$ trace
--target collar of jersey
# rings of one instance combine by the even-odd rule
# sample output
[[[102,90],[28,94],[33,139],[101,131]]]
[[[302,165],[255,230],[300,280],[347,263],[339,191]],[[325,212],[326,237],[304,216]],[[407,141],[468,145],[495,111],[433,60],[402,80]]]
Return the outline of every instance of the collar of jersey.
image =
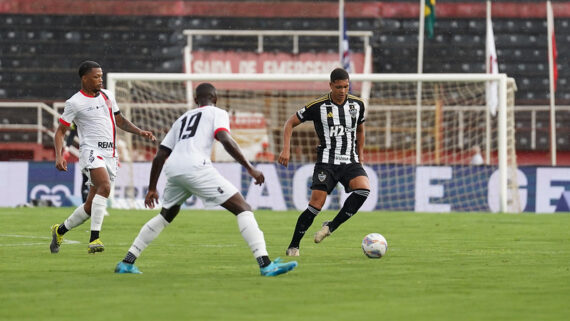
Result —
[[[86,93],[81,89],[80,92],[86,97],[90,98],[94,98],[98,96],[99,96],[99,92],[95,95],[93,96],[89,95]]]
[[[344,101],[340,105],[335,103],[333,100],[331,96],[331,93],[329,93],[329,101],[333,104],[339,107],[341,107],[345,105],[348,99],[348,94],[346,97]]]

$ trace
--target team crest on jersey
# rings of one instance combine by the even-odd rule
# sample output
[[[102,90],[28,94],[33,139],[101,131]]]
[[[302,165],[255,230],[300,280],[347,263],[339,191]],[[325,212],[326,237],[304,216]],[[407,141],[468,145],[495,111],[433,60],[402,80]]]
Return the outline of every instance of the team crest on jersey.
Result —
[[[327,176],[324,172],[320,172],[317,176],[320,182],[324,182]]]
[[[356,118],[358,110],[357,112],[357,110],[353,104],[349,104],[349,112],[352,118]]]

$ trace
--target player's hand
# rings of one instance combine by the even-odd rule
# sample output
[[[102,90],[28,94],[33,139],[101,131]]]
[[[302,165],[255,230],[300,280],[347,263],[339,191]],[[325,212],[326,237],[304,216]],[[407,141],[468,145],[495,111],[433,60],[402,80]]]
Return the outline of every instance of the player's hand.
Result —
[[[152,209],[155,207],[155,204],[158,204],[159,195],[157,191],[155,190],[149,190],[146,195],[145,200],[145,207]]]
[[[251,168],[248,172],[255,180],[255,184],[257,185],[261,185],[264,183],[265,179],[264,175],[263,174],[260,170],[258,170],[255,168]]]
[[[56,158],[55,167],[60,171],[67,171],[67,161],[62,157],[58,157],[60,158]]]
[[[283,150],[280,154],[277,162],[287,168],[288,164],[290,157],[290,151],[286,150]]]
[[[140,135],[141,136],[150,140],[154,142],[156,142],[156,138],[153,134],[152,132],[148,131],[141,130]]]

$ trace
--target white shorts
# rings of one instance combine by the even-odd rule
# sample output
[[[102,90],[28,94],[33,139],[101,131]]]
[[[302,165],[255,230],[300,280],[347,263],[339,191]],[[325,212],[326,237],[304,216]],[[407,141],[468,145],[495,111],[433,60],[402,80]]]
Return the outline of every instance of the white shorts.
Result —
[[[206,207],[212,207],[222,204],[238,192],[237,188],[233,185],[225,178],[212,166],[209,166],[195,171],[189,170],[188,173],[168,177],[164,192],[163,208],[170,208],[176,205],[180,205],[187,200],[190,196],[195,195],[201,199]]]
[[[87,185],[92,186],[90,174],[90,169],[99,168],[103,167],[106,168],[111,182],[115,180],[118,168],[118,157],[106,157],[102,156],[97,150],[89,149],[82,149],[79,159],[79,165],[82,171],[88,178]]]

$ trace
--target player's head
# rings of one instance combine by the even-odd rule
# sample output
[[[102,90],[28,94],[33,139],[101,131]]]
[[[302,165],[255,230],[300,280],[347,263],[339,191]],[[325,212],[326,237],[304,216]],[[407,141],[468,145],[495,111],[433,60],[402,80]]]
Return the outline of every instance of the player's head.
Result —
[[[198,106],[215,105],[217,101],[217,95],[215,87],[209,83],[200,83],[196,88],[195,97],[195,101]]]
[[[349,88],[349,76],[347,71],[341,68],[336,68],[331,72],[330,77],[330,83],[329,83],[331,91],[331,97],[333,101],[337,104],[341,104],[345,101],[348,94]]]
[[[82,89],[86,90],[90,92],[96,92],[100,91],[103,85],[103,74],[101,66],[97,62],[91,61],[85,61],[80,64],[78,72],[82,85]]]

